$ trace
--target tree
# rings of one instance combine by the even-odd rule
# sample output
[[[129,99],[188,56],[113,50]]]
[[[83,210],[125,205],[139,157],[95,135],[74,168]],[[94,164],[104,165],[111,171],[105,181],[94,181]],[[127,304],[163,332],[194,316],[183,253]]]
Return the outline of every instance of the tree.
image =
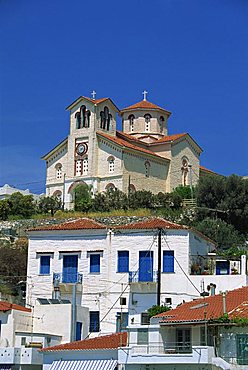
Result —
[[[27,239],[24,243],[23,239],[20,241],[19,239],[16,243],[12,243],[4,241],[0,241],[0,280],[5,287],[14,294],[17,294],[19,289],[18,283],[22,280],[25,280],[27,273]]]
[[[198,220],[202,220],[207,217],[217,217],[233,225],[238,230],[243,233],[248,233],[248,181],[236,175],[233,175],[228,177],[212,176],[206,176],[200,179],[197,191],[197,203],[200,208],[198,214]]]
[[[195,228],[211,239],[216,242],[218,247],[222,250],[226,250],[234,247],[237,249],[246,249],[245,237],[236,230],[235,230],[234,226],[229,224],[222,220],[216,219],[207,218],[195,224]]]
[[[10,207],[11,207],[10,203],[8,199],[4,199],[0,201],[0,220],[7,220],[11,210]]]
[[[53,217],[56,211],[60,209],[61,209],[62,204],[60,198],[53,196],[51,197],[45,197],[41,198],[38,204],[39,210],[43,213],[48,213],[50,212],[52,217]]]
[[[172,308],[167,306],[154,305],[148,309],[148,313],[150,318],[158,314],[169,311]]]
[[[141,190],[140,191],[132,192],[130,195],[129,200],[129,204],[130,208],[136,209],[143,208],[154,208],[155,203],[154,201],[154,197],[151,191]]]
[[[10,209],[10,215],[17,216],[19,216],[27,218],[31,217],[35,212],[35,203],[32,195],[23,195],[19,192],[16,192],[11,195],[8,200],[9,201]]]
[[[92,197],[91,188],[85,184],[79,184],[75,189],[74,191],[75,195],[75,204],[74,208],[76,212],[77,211],[88,212],[92,207]]]

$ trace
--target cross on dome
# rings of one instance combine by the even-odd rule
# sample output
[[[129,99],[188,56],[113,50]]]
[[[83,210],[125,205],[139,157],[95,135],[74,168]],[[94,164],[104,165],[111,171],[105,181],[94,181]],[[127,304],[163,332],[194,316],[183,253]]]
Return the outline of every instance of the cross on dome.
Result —
[[[145,89],[142,94],[144,95],[144,96],[143,100],[146,101],[147,100],[146,97],[148,93]]]
[[[91,93],[93,99],[94,101],[96,97],[96,93],[94,89]]]

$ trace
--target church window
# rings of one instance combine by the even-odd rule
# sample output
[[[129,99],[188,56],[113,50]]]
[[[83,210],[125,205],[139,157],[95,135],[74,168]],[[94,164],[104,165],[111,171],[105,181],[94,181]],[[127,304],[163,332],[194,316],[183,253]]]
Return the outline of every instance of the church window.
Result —
[[[144,115],[145,121],[145,131],[147,132],[151,131],[150,130],[151,115],[150,114],[146,114]]]
[[[145,175],[146,177],[150,177],[150,165],[149,161],[146,161],[145,164]]]
[[[130,127],[130,131],[133,132],[134,130],[134,117],[135,119],[134,115],[129,115],[128,119],[129,121]]]
[[[160,129],[161,133],[163,131],[164,123],[165,120],[163,116],[160,116],[159,121]]]
[[[106,106],[105,106],[103,111],[100,112],[100,128],[101,128],[108,131],[110,130],[110,126],[112,118],[112,116],[109,112],[109,108]]]
[[[62,165],[61,164],[57,164],[55,168],[56,168],[56,179],[61,179],[62,177]]]
[[[114,169],[115,165],[115,161],[114,156],[113,158],[112,156],[108,158],[109,172],[109,173],[113,173],[115,168]]]
[[[105,188],[107,191],[112,190],[112,191],[115,190],[115,185],[112,183],[108,183],[110,184],[107,184]]]
[[[80,128],[83,128],[87,126],[85,126],[86,118],[86,107],[87,106],[83,105],[80,107],[81,119],[81,124]]]
[[[53,193],[53,197],[57,198],[59,201],[62,201],[62,192],[58,190]]]
[[[84,157],[83,162],[83,175],[87,175],[88,173],[88,157]]]
[[[76,162],[76,166],[75,173],[76,171],[76,176],[81,176],[82,174],[82,162],[81,160],[77,160]]]
[[[76,122],[76,127],[78,130],[81,126],[81,116],[80,112],[78,112],[75,114]]]
[[[189,172],[188,165],[188,160],[185,156],[183,159],[182,157],[182,164],[181,168],[182,174],[182,185],[184,186],[188,185],[188,170]]]
[[[88,127],[86,128],[90,127],[90,119],[91,113],[88,109],[85,114],[85,127]]]

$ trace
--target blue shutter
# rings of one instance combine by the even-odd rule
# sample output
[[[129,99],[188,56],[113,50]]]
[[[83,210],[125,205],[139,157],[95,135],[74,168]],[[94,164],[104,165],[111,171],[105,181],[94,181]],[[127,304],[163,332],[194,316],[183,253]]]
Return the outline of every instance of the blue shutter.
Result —
[[[118,272],[129,272],[129,252],[127,251],[118,251]]]
[[[90,311],[90,327],[89,329],[90,333],[95,332],[99,332],[99,311]]]
[[[100,271],[100,254],[91,254],[90,257],[90,273],[99,273]]]
[[[64,255],[63,258],[63,282],[66,283],[76,283],[77,281],[78,263],[78,255]]]
[[[171,273],[174,272],[174,251],[164,251],[163,254],[163,272]]]
[[[40,274],[45,275],[49,275],[50,273],[50,256],[40,256]]]
[[[82,322],[76,322],[76,341],[78,341],[82,339]]]
[[[140,251],[139,254],[139,281],[144,282],[154,281],[153,280],[153,252],[151,251]]]

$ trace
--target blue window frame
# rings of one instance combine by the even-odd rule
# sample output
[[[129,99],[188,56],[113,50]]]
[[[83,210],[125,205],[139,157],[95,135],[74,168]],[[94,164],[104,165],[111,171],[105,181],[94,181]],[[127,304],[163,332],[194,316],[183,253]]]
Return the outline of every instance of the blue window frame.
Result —
[[[47,256],[43,255],[41,256],[40,257],[40,274],[43,275],[49,275],[50,273],[50,260],[51,256]]]
[[[118,251],[118,261],[117,272],[129,272],[129,251]]]
[[[174,271],[174,251],[168,250],[170,251],[163,251],[163,272],[169,273],[173,273]]]
[[[139,281],[142,282],[152,282],[153,280],[153,251],[140,251],[139,254]]]
[[[100,273],[100,254],[92,253],[94,254],[90,254],[90,273]]]
[[[99,332],[100,328],[100,322],[99,315],[99,311],[91,311],[89,312],[90,316],[90,324],[89,331],[90,333],[95,332]]]
[[[76,341],[78,341],[82,339],[82,322],[76,322]]]
[[[78,255],[64,255],[63,258],[63,283],[75,283],[77,282],[78,274]]]

